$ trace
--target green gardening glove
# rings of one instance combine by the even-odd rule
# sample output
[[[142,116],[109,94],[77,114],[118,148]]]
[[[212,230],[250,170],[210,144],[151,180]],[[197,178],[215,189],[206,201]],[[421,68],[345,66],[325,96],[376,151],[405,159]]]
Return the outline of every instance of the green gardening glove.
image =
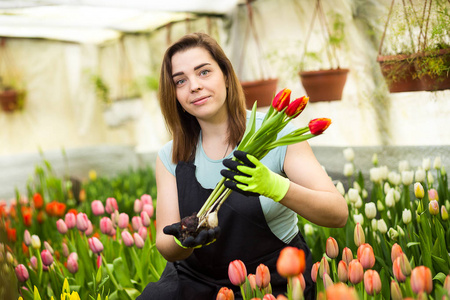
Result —
[[[224,166],[229,168],[221,170],[221,175],[227,178],[224,184],[226,187],[248,196],[249,194],[258,194],[272,199],[277,202],[283,199],[289,188],[290,183],[289,179],[273,172],[253,156],[245,152],[239,150],[234,152],[235,159],[225,159],[223,162]]]

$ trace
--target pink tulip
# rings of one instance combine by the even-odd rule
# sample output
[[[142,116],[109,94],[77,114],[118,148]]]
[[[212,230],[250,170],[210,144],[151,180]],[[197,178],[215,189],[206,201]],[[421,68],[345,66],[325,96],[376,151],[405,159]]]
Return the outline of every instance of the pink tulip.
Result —
[[[67,213],[65,216],[65,222],[67,226],[68,229],[71,229],[75,227],[77,223],[76,222],[76,217],[74,213]]]
[[[375,264],[375,256],[373,250],[369,243],[365,243],[358,247],[357,254],[358,259],[362,265],[364,269],[368,269],[372,268]]]
[[[104,248],[103,245],[100,240],[96,237],[93,237],[88,239],[88,243],[90,248],[93,253],[98,253],[102,252]]]
[[[216,300],[234,300],[234,294],[233,290],[226,287],[222,287],[219,291],[217,295]]]
[[[68,229],[68,228],[64,220],[63,219],[59,219],[58,221],[57,219],[56,226],[59,233],[63,234],[67,233]]]
[[[431,215],[438,215],[439,213],[439,204],[437,200],[431,200],[429,203],[429,211]]]
[[[67,260],[67,268],[70,273],[75,274],[78,270],[79,266],[78,265],[78,257],[75,252],[74,252],[70,254]],[[73,255],[74,254],[76,255]]]
[[[138,232],[138,233],[145,242],[146,239],[148,234],[147,232],[147,228],[145,227],[141,227]]]
[[[329,237],[326,242],[326,254],[329,258],[334,259],[338,256],[339,252],[339,248],[337,242],[333,237]]]
[[[102,260],[102,257],[103,256],[99,255],[98,254],[96,264],[98,270],[101,266]]]
[[[360,262],[356,259],[355,259],[351,261],[348,267],[349,279],[350,282],[355,285],[356,284],[360,283],[363,279],[363,275],[364,271],[362,266]]]
[[[344,282],[344,283],[348,281],[348,268],[346,263],[344,262],[346,261],[341,260],[338,265],[338,277],[340,282]]]
[[[41,257],[42,261],[45,266],[50,266],[53,262],[54,260],[52,254],[47,249],[43,249],[41,253]]]
[[[144,247],[145,243],[141,236],[137,233],[135,232],[133,235],[135,244],[137,248],[142,249]]]
[[[100,229],[103,234],[109,235],[113,228],[112,222],[110,218],[106,217],[103,217],[100,221]]]
[[[119,218],[119,214],[118,210],[115,210],[111,215],[111,219],[113,224],[113,228],[116,228],[118,226]]]
[[[346,264],[348,267],[349,263],[353,260],[353,255],[351,249],[347,247],[343,248],[342,259]]]
[[[146,227],[149,227],[151,223],[151,220],[147,212],[146,211],[142,211],[141,213],[141,217],[142,225]]]
[[[254,274],[248,274],[247,278],[248,278],[249,283],[252,290],[255,290],[257,286],[256,283],[256,275]]]
[[[129,247],[133,246],[134,242],[132,235],[128,231],[124,230],[121,234],[122,238],[123,241],[126,246]]]
[[[140,200],[141,200],[143,205],[148,204],[154,205],[153,204],[153,203],[151,195],[147,194],[145,194],[141,196]]]
[[[364,286],[367,293],[367,294],[371,295],[378,294],[381,292],[381,280],[379,275],[377,271],[370,269],[364,273]]]
[[[47,241],[44,241],[44,248],[49,251],[52,255],[54,254],[54,250],[53,249]]]
[[[20,282],[24,282],[28,280],[29,276],[29,274],[27,268],[22,264],[20,264],[16,266],[15,271],[17,277]]]
[[[396,258],[402,255],[403,253],[401,246],[398,244],[396,243],[392,246],[391,251],[391,259],[392,263],[394,262]]]
[[[132,226],[134,231],[138,231],[141,227],[143,227],[142,221],[140,217],[136,216],[133,216],[132,219]]]
[[[405,282],[406,278],[406,276],[402,273],[400,263],[400,257],[401,256],[397,257],[393,263],[393,273],[398,282]]]
[[[78,230],[83,232],[87,230],[89,226],[89,220],[86,214],[84,213],[78,213],[76,218],[77,222],[76,222]]]
[[[428,191],[428,195],[429,201],[430,201],[437,200],[435,201],[439,200],[439,198],[438,193],[436,189],[429,189]]]
[[[265,294],[263,298],[263,300],[276,300],[276,298],[271,294]]]
[[[93,200],[91,204],[92,211],[95,216],[99,216],[104,214],[105,210],[103,204],[100,200]]]
[[[31,236],[30,232],[26,229],[25,228],[24,235],[24,242],[26,246],[30,246],[31,244]]]
[[[105,206],[106,211],[108,214],[112,214],[113,212],[118,210],[118,206],[117,202],[115,198],[109,197],[111,198],[107,198],[106,203],[106,208]]]
[[[261,264],[257,267],[256,272],[256,282],[257,286],[263,289],[267,287],[270,283],[270,278],[271,280],[270,273],[270,272],[267,266],[263,264]]]
[[[330,287],[334,284],[329,274],[328,273],[324,273],[323,276],[323,282],[325,290]]]
[[[93,226],[91,221],[89,219],[88,224],[88,228],[85,232],[85,235],[88,236],[92,235],[93,231]]]
[[[151,216],[152,218],[154,212],[154,208],[152,204],[144,204],[143,207],[143,211],[145,211],[151,219]]]
[[[32,268],[35,270],[37,270],[38,263],[37,260],[36,256],[32,256],[30,259],[30,263]]]
[[[129,216],[125,213],[120,213],[118,223],[118,227],[122,229],[128,228],[127,227],[129,223]]]
[[[240,286],[245,283],[247,275],[247,271],[245,266],[243,262],[239,260],[235,260],[229,263],[228,274],[230,280],[232,284],[236,286]]]
[[[69,255],[69,250],[67,245],[64,241],[62,244],[62,253],[64,257],[68,257]]]
[[[411,287],[414,293],[418,294],[424,292],[428,294],[432,293],[433,286],[431,270],[428,268],[424,266],[418,266],[413,269],[411,273]]]
[[[138,214],[142,211],[143,205],[142,201],[140,199],[136,199],[134,203],[134,212]]]

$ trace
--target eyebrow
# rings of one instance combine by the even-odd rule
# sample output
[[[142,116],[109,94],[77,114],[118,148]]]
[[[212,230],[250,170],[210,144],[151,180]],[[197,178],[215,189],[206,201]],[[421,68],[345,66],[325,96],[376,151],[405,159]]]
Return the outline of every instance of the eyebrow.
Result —
[[[197,70],[205,66],[206,65],[210,65],[210,63],[204,63],[199,65],[193,68],[195,69],[193,70]],[[172,78],[180,75],[184,74],[184,72],[180,72],[172,74]]]

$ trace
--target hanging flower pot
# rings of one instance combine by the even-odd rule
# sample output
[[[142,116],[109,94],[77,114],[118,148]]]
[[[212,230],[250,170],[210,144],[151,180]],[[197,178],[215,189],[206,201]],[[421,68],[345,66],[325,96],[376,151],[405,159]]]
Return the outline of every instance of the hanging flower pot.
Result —
[[[414,63],[412,61],[413,59],[411,55],[389,55],[385,56],[378,56],[377,60],[380,65],[381,71],[385,79],[389,89],[390,93],[404,92],[415,91],[419,91],[423,90],[421,80],[415,76],[415,72],[416,72]]]
[[[23,108],[25,99],[25,92],[23,91],[18,91],[14,89],[5,89],[0,91],[0,103],[2,110],[9,113],[17,110],[21,110]]]
[[[301,82],[311,102],[327,101],[331,101],[340,100],[342,96],[343,89],[345,85],[349,69],[343,69],[339,68],[335,69],[312,71],[303,71],[298,73],[301,79]]]
[[[259,80],[242,82],[241,84],[243,88],[246,99],[246,104],[247,108],[251,109],[256,100],[259,108],[260,107],[270,106],[276,91],[278,79],[268,79],[266,80]]]

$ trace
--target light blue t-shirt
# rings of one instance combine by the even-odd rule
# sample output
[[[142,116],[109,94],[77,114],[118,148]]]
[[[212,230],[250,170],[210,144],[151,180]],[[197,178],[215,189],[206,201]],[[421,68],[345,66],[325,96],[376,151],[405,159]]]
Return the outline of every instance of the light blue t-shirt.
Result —
[[[268,225],[271,230],[278,238],[286,243],[290,242],[298,232],[297,221],[297,214],[288,208],[264,196],[260,196],[261,207]],[[196,155],[194,163],[196,167],[196,177],[198,181],[204,188],[213,189],[222,178],[220,171],[225,168],[222,163],[223,159],[215,160],[209,158],[204,151],[200,135],[200,139],[196,151]],[[260,161],[266,166],[275,173],[283,175],[283,167],[287,146],[283,146],[273,149]],[[176,165],[172,161],[172,141],[170,141],[159,150],[158,154],[162,162],[169,172],[175,176]],[[279,137],[286,135],[296,129],[293,125],[289,124],[279,133]],[[259,128],[264,118],[265,114],[257,111],[256,118],[256,127]],[[247,122],[250,117],[250,110],[247,113]],[[226,158],[231,158],[233,153],[230,153]]]

